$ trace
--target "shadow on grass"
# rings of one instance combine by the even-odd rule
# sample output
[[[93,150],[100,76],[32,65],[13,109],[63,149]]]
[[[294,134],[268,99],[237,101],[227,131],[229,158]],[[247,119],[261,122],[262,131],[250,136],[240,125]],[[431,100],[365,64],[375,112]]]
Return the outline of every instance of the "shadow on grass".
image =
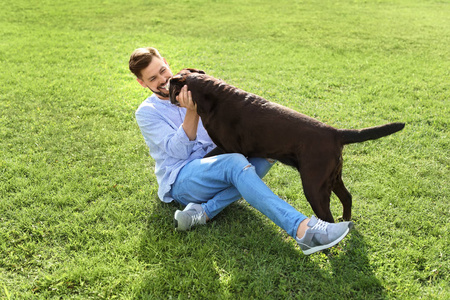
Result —
[[[288,299],[386,299],[385,292],[379,280],[375,277],[367,256],[367,246],[362,235],[355,229],[338,247],[308,256],[304,256],[293,240],[274,225],[272,226],[263,215],[245,204],[235,203],[222,212],[213,222],[188,232],[175,232],[172,223],[174,210],[180,208],[176,205],[160,203],[155,199],[152,215],[149,217],[148,230],[142,234],[139,252],[141,261],[147,265],[146,273],[135,289],[137,298],[147,299],[162,298],[198,299],[202,298],[215,299],[247,299],[251,298]]]

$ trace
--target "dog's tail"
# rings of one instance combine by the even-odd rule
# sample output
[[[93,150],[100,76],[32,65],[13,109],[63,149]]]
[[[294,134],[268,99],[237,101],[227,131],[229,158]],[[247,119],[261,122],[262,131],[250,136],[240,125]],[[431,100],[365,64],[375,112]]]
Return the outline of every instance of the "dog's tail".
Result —
[[[356,130],[343,129],[339,129],[340,134],[341,133],[343,144],[347,144],[363,142],[369,140],[377,139],[382,137],[390,135],[394,133],[403,129],[406,123],[390,123],[384,125]]]

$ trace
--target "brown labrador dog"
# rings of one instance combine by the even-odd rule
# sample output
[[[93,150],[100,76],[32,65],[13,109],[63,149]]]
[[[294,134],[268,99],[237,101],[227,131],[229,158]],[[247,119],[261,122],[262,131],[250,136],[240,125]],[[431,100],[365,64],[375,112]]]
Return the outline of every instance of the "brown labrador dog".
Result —
[[[248,157],[259,157],[275,159],[285,164],[295,167],[300,173],[305,195],[317,217],[328,222],[334,222],[330,209],[330,200],[331,192],[335,193],[343,205],[343,220],[350,220],[351,216],[352,197],[344,185],[341,177],[342,171],[342,154],[343,146],[347,144],[362,142],[390,135],[404,128],[405,123],[394,123],[358,130],[336,129],[310,117],[293,110],[237,88],[211,76],[206,75],[203,71],[194,69],[184,69],[172,78],[169,83],[170,101],[174,104],[178,104],[176,98],[183,86],[187,85],[192,94],[193,101],[197,104],[197,110],[205,128],[213,141],[221,150],[214,150],[209,155],[224,153],[240,153]]]

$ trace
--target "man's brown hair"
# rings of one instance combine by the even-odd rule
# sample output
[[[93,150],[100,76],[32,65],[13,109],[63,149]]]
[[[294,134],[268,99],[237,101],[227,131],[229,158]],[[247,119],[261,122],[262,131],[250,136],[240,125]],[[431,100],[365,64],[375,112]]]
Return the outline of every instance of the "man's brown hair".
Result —
[[[139,48],[134,51],[131,55],[129,62],[129,68],[130,70],[137,78],[142,79],[141,71],[147,67],[152,61],[153,57],[158,57],[156,58],[162,59],[162,58],[157,49],[152,47],[147,47],[145,48]]]

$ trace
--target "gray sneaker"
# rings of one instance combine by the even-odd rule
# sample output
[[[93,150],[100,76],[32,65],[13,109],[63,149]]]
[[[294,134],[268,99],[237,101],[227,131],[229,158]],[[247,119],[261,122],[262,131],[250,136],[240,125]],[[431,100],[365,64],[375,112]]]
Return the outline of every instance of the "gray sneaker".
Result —
[[[353,222],[329,223],[312,216],[310,221],[307,224],[310,228],[307,229],[304,236],[300,239],[296,237],[296,240],[305,255],[309,255],[315,252],[329,248],[335,245],[341,241],[348,233],[353,226]]]
[[[183,231],[190,230],[192,226],[198,225],[202,225],[206,224],[206,216],[205,212],[200,204],[193,203],[189,203],[183,211],[177,210],[174,216],[174,223],[175,229],[179,231]]]

